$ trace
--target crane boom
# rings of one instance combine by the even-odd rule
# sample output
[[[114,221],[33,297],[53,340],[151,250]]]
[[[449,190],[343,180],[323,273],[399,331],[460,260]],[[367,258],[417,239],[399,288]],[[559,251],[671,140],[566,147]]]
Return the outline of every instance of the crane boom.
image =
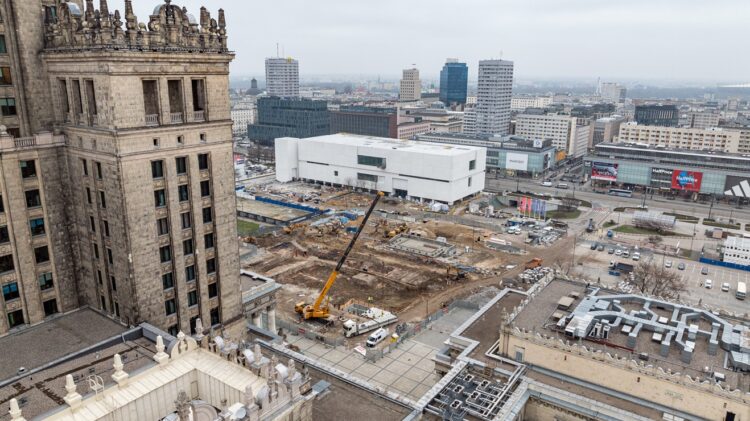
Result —
[[[331,273],[324,287],[317,298],[312,307],[314,312],[319,312],[322,303],[336,279],[348,256],[356,242],[359,236],[364,229],[365,225],[379,200],[384,194],[383,192],[378,192],[374,200],[365,214],[363,219],[348,246],[340,258],[335,268]]]

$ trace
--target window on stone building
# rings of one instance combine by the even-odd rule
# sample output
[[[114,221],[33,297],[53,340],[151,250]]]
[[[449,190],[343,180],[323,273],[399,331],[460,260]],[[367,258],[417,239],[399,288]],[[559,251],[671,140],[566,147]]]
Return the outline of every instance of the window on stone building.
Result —
[[[17,115],[17,111],[15,98],[0,98],[0,111],[3,116],[13,116]]]
[[[215,308],[210,311],[210,315],[211,325],[214,326],[219,324],[220,323],[220,319],[219,308]]]
[[[169,223],[167,218],[161,218],[157,220],[157,232],[159,236],[163,235],[167,235],[169,232]]]
[[[211,298],[218,296],[218,283],[215,282],[208,285],[208,297]]]
[[[214,235],[213,233],[209,233],[204,235],[204,245],[206,250],[208,250],[214,248]]]
[[[26,179],[36,177],[37,175],[35,161],[33,160],[22,160],[20,162],[21,172],[22,178]]]
[[[43,306],[45,317],[53,315],[57,313],[58,313],[56,299],[51,299],[43,302]]]
[[[25,196],[27,208],[34,208],[42,206],[40,192],[37,188],[32,190],[25,191]]]
[[[15,310],[17,311],[9,312],[8,315],[8,322],[9,328],[13,328],[24,324],[23,310]]]
[[[182,229],[187,229],[191,228],[192,224],[191,223],[191,213],[189,212],[184,212],[186,213],[181,213],[181,225]]]
[[[152,176],[153,179],[160,179],[164,178],[164,161],[162,160],[159,160],[151,162]]]
[[[88,112],[91,117],[97,115],[97,110],[96,97],[93,80],[88,79],[84,81],[84,82]]]
[[[45,227],[45,223],[43,218],[36,218],[29,221],[31,234],[32,236],[43,235],[46,233]]]
[[[205,81],[202,79],[193,79],[191,82],[192,87],[193,105],[193,111],[205,111],[206,104],[206,100]]]
[[[205,143],[207,141],[207,137],[206,133],[201,133],[200,132],[199,137],[201,143]]]
[[[216,272],[216,262],[215,258],[211,258],[206,261],[206,271],[209,275]]]
[[[167,316],[174,314],[176,311],[176,304],[174,299],[170,299],[166,301],[165,302],[165,312]]]
[[[204,180],[200,182],[201,196],[203,197],[207,197],[211,195],[210,182],[209,180]]]
[[[13,255],[9,254],[4,256],[0,256],[0,273],[3,273],[10,272],[14,270],[14,266]]]
[[[176,120],[177,114],[180,114],[184,113],[184,105],[182,84],[182,80],[168,80],[167,85],[168,90],[169,106],[170,112],[173,117],[172,123],[181,122],[184,116],[180,115],[179,121]]]
[[[64,115],[63,117],[66,119],[70,111],[70,102],[68,94],[67,83],[66,79],[58,79],[58,86],[59,92],[62,108],[61,110]]]
[[[50,24],[59,22],[58,21],[57,9],[56,6],[44,6],[45,14],[45,23]]]
[[[106,304],[106,300],[104,296],[100,296],[100,309],[106,311],[107,307]]]
[[[188,185],[184,184],[186,185],[179,185],[178,188],[178,197],[180,202],[185,202],[189,200],[189,192]]]
[[[95,220],[93,216],[89,216],[90,222],[90,229],[92,232],[96,232],[96,225]]]
[[[209,158],[208,154],[199,154],[198,157],[199,169],[202,170],[208,170],[209,168]]]
[[[193,290],[193,291],[188,292],[188,306],[190,307],[194,306],[198,304],[198,296],[197,291]]]
[[[39,280],[39,284],[40,290],[46,290],[53,287],[54,285],[52,272],[40,274],[38,280]]]
[[[96,171],[96,175],[97,179],[101,180],[103,177],[103,173],[102,166],[101,162],[95,162]]]
[[[142,82],[143,88],[144,104],[145,116],[147,125],[158,125],[159,120],[158,119],[160,114],[158,85],[156,80],[145,80]]]
[[[4,213],[4,204],[2,195],[0,195],[0,213]]]
[[[183,254],[186,256],[192,255],[194,252],[194,244],[193,239],[188,239],[183,241]]]
[[[111,265],[114,263],[113,260],[113,253],[111,249],[110,248],[106,248],[107,256],[108,263]]]
[[[103,229],[105,237],[110,237],[110,230],[108,221],[104,220],[103,222],[102,220],[103,228]]]
[[[104,191],[99,191],[100,204],[101,208],[106,209],[107,207],[106,196]]]
[[[195,265],[190,265],[185,268],[186,282],[190,282],[195,281],[196,277]]]
[[[156,208],[165,207],[166,205],[166,194],[164,189],[161,189],[154,191],[154,203]]]
[[[117,291],[117,285],[116,280],[114,276],[110,276],[110,282],[112,291]]]
[[[171,247],[169,246],[162,246],[159,251],[160,259],[161,263],[166,263],[171,261],[172,260],[171,251]]]
[[[8,227],[6,226],[0,226],[0,244],[8,243],[10,241]]]
[[[48,246],[42,246],[34,249],[35,262],[38,264],[49,262],[50,259]]]
[[[162,274],[163,290],[167,290],[174,287],[174,283],[173,276],[172,272]]]
[[[20,294],[17,282],[12,282],[2,286],[2,290],[4,301],[9,301],[14,300],[20,298]]]
[[[90,188],[86,187],[86,192],[87,202],[88,204],[92,204],[92,197]]]
[[[94,243],[91,245],[93,246],[94,256],[97,261],[100,257],[99,248],[98,249],[98,244]],[[99,277],[101,278],[101,273]]]
[[[81,159],[82,166],[83,170],[83,174],[84,176],[88,176],[89,174],[88,163],[86,159]]]
[[[191,334],[196,334],[195,325],[196,327],[197,320],[199,317],[200,316],[195,316],[191,318],[190,319],[190,324]],[[201,333],[203,333],[202,331]]]
[[[5,38],[5,35],[0,35],[0,54],[7,54],[7,50]]]
[[[76,113],[79,115],[83,113],[83,108],[81,94],[81,90],[80,81],[75,78],[72,82],[72,91],[73,107]]]
[[[210,207],[204,207],[202,211],[203,223],[206,224],[212,222],[213,218],[212,217],[212,208]]]
[[[11,85],[12,83],[12,79],[11,74],[10,67],[0,67],[0,85]]]
[[[182,175],[187,174],[187,164],[186,157],[176,157],[175,160],[177,173],[178,175]]]

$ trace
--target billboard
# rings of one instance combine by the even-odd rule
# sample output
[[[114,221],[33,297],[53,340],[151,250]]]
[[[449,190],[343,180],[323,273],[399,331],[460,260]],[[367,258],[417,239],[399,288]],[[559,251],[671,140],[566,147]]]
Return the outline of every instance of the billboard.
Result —
[[[613,181],[617,181],[618,169],[618,164],[598,162],[592,162],[592,179]]]
[[[524,154],[511,153],[507,153],[506,158],[505,168],[510,170],[527,171],[528,169],[528,155]]]
[[[699,192],[700,190],[702,179],[702,173],[700,172],[679,170],[674,170],[672,174],[672,180],[671,187],[674,189],[688,191]]]
[[[750,198],[750,182],[747,178],[743,177],[733,176],[727,176],[726,178],[724,190],[726,196],[731,196],[743,198]]]

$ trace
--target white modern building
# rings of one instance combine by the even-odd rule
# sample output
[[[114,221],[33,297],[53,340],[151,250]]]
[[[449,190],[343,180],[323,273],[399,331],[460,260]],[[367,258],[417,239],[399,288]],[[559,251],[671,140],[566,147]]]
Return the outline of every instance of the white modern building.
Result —
[[[513,75],[514,65],[512,61],[500,60],[480,60],[478,68],[478,83],[476,113],[476,133],[505,135],[509,133],[510,128]]]
[[[474,195],[484,190],[486,162],[486,150],[478,147],[429,144],[385,138],[340,134],[301,139],[293,138],[278,138],[275,143],[276,165],[276,179],[281,182],[301,180],[340,186],[349,186],[367,190],[378,190],[393,196],[406,197],[416,200],[432,200],[449,204]]]
[[[599,89],[599,93],[602,100],[609,102],[618,103],[622,103],[625,101],[627,92],[626,88],[617,83],[605,82],[600,84]]]
[[[297,60],[290,58],[267,58],[265,62],[266,72],[266,91],[269,96],[276,96],[286,98],[296,98],[300,96],[299,81],[299,64]]]
[[[403,102],[413,102],[421,99],[421,83],[419,74],[419,70],[415,68],[404,69],[401,81],[400,80],[399,100]]]
[[[511,102],[511,110],[524,110],[528,108],[542,108],[547,107],[551,105],[553,97],[551,96],[513,96]]]
[[[746,266],[750,266],[750,238],[730,236],[725,240],[724,248],[723,261],[729,263],[737,264]]]
[[[552,140],[552,144],[559,150],[565,151],[568,156],[579,157],[585,155],[588,148],[590,137],[590,125],[587,120],[567,115],[548,114],[544,115],[526,114],[521,114],[516,117],[516,135],[532,139]]]

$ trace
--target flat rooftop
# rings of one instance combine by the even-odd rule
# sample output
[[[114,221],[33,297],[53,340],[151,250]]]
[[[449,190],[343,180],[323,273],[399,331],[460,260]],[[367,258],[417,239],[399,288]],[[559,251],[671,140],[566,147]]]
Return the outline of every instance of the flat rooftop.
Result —
[[[471,146],[457,145],[433,144],[421,142],[371,136],[357,135],[340,133],[338,134],[306,138],[300,142],[313,143],[321,143],[374,148],[388,150],[399,150],[422,154],[444,156],[456,156],[465,154],[466,152],[475,151],[479,149]]]
[[[265,218],[283,222],[292,221],[306,216],[310,214],[310,212],[298,209],[278,205],[270,203],[247,199],[237,195],[237,210],[243,212]]]
[[[634,345],[628,342],[629,333],[634,327],[625,322],[618,326],[612,328],[606,340],[583,338],[581,343],[589,349],[599,350],[613,354],[626,355],[631,359],[638,361],[646,353],[648,357],[647,363],[694,377],[706,378],[705,367],[709,367],[712,372],[719,372],[726,376],[726,383],[747,392],[750,382],[750,376],[724,368],[729,353],[719,346],[714,356],[708,352],[709,342],[705,337],[698,336],[695,341],[695,347],[689,364],[681,359],[681,349],[676,340],[672,340],[667,356],[660,355],[661,343],[657,341],[653,331],[644,328],[638,331]],[[513,321],[515,327],[538,332],[550,337],[556,337],[564,341],[574,341],[564,330],[555,326],[559,316],[567,317],[573,313],[576,308],[587,296],[586,286],[558,279],[552,281],[538,293]],[[671,319],[674,311],[655,305],[656,301],[652,301],[648,310],[665,320],[664,326],[675,326]],[[623,314],[647,310],[643,303],[624,301],[620,304]],[[705,316],[689,322],[697,325],[699,330],[710,332],[713,324]],[[559,307],[560,298],[576,296],[571,306],[566,309]],[[600,289],[594,296],[601,297],[626,295],[618,292]],[[690,310],[699,314],[701,310]],[[685,308],[680,314],[688,313]]]
[[[126,331],[126,327],[99,313],[89,308],[82,308],[20,331],[4,336],[0,340],[0,381],[15,377],[19,368],[23,367],[28,371],[44,365],[70,354],[91,346]]]
[[[619,142],[615,143],[600,143],[595,145],[593,154],[586,155],[591,158],[598,157],[597,152],[601,150],[602,155],[607,155],[601,157],[607,158],[610,154],[604,150],[619,149],[625,151],[648,151],[690,156],[697,158],[709,157],[718,157],[750,162],[750,155],[746,154],[731,153],[719,151],[663,147],[663,145],[654,145],[642,143],[630,143]]]

